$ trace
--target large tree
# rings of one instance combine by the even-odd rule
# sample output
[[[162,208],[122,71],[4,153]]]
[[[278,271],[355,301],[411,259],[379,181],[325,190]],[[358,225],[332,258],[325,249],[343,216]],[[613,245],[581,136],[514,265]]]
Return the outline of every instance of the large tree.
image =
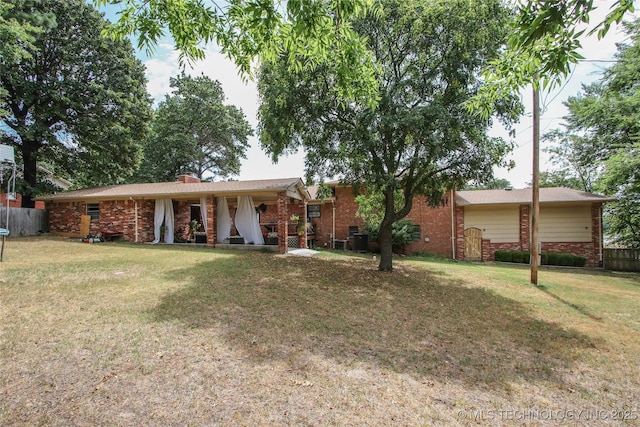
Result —
[[[640,21],[624,25],[629,35],[628,42],[619,46],[615,64],[606,70],[600,80],[583,88],[583,93],[568,99],[565,103],[570,113],[565,117],[564,129],[554,131],[546,137],[555,143],[552,148],[559,166],[579,177],[587,176],[593,188],[618,199],[609,205],[605,213],[609,231],[617,242],[632,247],[640,247],[640,91]]]
[[[134,171],[140,159],[140,143],[146,134],[151,112],[143,65],[135,58],[130,41],[112,41],[101,34],[105,22],[97,11],[80,0],[16,0],[3,17],[27,24],[36,16],[47,13],[56,19],[35,37],[31,46],[26,46],[27,55],[16,62],[1,61],[0,66],[0,84],[6,92],[0,95],[0,108],[7,112],[1,116],[3,137],[16,147],[23,162],[24,184],[21,188],[24,207],[33,207],[32,196],[37,193],[36,163],[45,161],[61,175],[73,176],[76,185],[97,185],[119,182]]]
[[[152,126],[153,131],[145,144],[144,151],[144,158],[137,178],[144,181],[169,181],[184,173],[194,174],[200,178],[229,177],[239,173],[242,159],[248,146],[248,138],[253,132],[241,109],[234,106],[225,104],[225,96],[220,83],[203,75],[195,78],[183,74],[178,77],[170,79],[170,85],[174,90],[171,95],[167,95],[164,101],[159,104]]]
[[[477,77],[478,72],[503,44],[509,13],[499,1],[459,0],[452,2],[392,0],[384,2],[382,12],[354,22],[354,28],[366,39],[375,59],[380,101],[375,109],[361,103],[343,102],[331,89],[340,70],[326,65],[311,71],[291,72],[284,63],[264,66],[259,76],[258,88],[261,99],[259,132],[264,148],[275,158],[286,152],[303,147],[307,150],[306,169],[309,179],[340,176],[344,182],[383,193],[385,210],[378,234],[381,251],[380,270],[392,270],[392,224],[408,215],[415,195],[426,195],[431,203],[439,204],[444,191],[472,179],[480,181],[491,178],[493,165],[501,164],[510,145],[501,139],[486,136],[492,121],[469,113],[461,104],[476,93],[481,83]],[[519,103],[513,102],[496,106],[505,119],[519,114]],[[403,203],[396,209],[394,195],[399,188],[403,193]]]

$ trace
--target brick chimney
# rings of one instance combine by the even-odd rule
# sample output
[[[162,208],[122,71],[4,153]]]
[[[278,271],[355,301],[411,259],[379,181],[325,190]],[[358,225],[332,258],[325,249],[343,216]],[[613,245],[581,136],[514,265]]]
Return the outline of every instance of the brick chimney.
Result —
[[[178,175],[178,181],[184,183],[200,183],[201,181],[200,179],[194,176],[188,174]]]

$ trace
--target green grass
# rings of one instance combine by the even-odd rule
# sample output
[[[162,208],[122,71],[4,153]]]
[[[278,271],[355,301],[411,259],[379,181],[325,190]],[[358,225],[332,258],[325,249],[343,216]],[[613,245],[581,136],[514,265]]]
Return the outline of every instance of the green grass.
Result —
[[[458,263],[435,258],[397,259],[394,273],[379,273],[371,256],[355,256],[339,251],[324,251],[314,259],[258,252],[222,251],[200,248],[109,243],[83,244],[68,239],[26,238],[8,240],[0,274],[0,359],[0,424],[5,425],[429,425],[454,425],[467,423],[460,411],[624,409],[637,418],[640,384],[640,276],[573,269],[542,269],[539,274],[541,287],[530,286],[528,266]]]

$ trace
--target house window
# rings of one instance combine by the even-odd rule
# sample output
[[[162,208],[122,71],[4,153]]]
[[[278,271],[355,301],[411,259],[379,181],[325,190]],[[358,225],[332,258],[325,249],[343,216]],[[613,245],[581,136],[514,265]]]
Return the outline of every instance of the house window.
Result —
[[[307,208],[307,213],[309,218],[316,218],[320,217],[320,210],[321,206],[319,205],[308,205]]]
[[[99,210],[99,203],[88,203],[86,206],[86,214],[90,216],[92,221],[93,220],[98,220],[100,211]]]

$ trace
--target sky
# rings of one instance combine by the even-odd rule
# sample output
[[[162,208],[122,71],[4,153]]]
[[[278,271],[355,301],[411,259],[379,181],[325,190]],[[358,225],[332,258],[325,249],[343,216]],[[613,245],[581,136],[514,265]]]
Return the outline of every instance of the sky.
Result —
[[[623,40],[624,36],[619,28],[612,27],[608,35],[600,41],[596,36],[583,39],[581,53],[586,59],[575,66],[569,78],[559,87],[549,92],[544,92],[540,94],[541,104],[540,127],[541,135],[559,127],[567,111],[563,104],[566,99],[579,93],[582,84],[587,84],[598,79],[604,69],[612,65],[610,61],[616,51],[615,44]],[[227,103],[242,109],[252,127],[257,128],[258,95],[255,82],[240,77],[234,64],[212,46],[208,48],[205,59],[185,68],[185,73],[195,76],[203,74],[220,82],[227,98]],[[496,178],[503,178],[508,180],[514,188],[526,188],[531,181],[533,152],[532,143],[532,88],[527,88],[520,94],[526,110],[516,128],[515,149],[509,157],[516,164],[515,168],[508,170],[497,168],[494,171]],[[249,137],[250,148],[246,153],[247,158],[243,160],[240,173],[236,178],[242,180],[296,177],[304,178],[304,153],[300,152],[294,155],[283,156],[274,164],[261,148],[257,136]],[[146,52],[138,52],[138,58],[144,63],[146,70],[148,92],[158,102],[164,99],[165,95],[171,92],[169,85],[169,79],[178,75],[182,71],[178,62],[178,53],[174,51],[170,39],[159,43],[152,56],[147,56]],[[595,2],[598,8],[591,17],[593,23],[600,22],[606,13],[611,2],[600,0]],[[541,150],[540,157],[540,170],[544,171],[552,168],[547,155]],[[506,131],[496,125],[491,131],[491,135],[508,138]],[[113,19],[109,12],[106,17]],[[544,148],[543,141],[540,148]]]

